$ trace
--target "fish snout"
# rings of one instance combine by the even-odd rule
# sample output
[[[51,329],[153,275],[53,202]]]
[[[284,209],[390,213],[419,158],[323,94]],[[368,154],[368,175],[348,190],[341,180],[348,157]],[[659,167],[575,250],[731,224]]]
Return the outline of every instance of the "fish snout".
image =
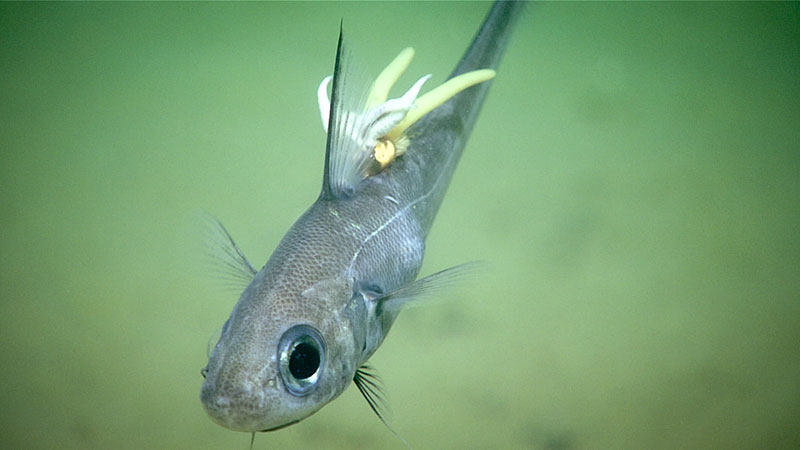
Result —
[[[262,431],[269,428],[270,424],[274,419],[271,413],[273,401],[264,388],[247,383],[237,387],[222,388],[215,383],[207,379],[202,388],[200,398],[205,410],[214,421],[220,425],[235,431],[245,431],[249,432]]]

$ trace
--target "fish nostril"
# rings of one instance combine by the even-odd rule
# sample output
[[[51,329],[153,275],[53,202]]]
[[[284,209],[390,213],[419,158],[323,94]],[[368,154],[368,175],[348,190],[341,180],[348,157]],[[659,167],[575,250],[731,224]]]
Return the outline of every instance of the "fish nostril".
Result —
[[[230,406],[230,401],[228,397],[219,395],[221,396],[218,396],[214,403],[215,403],[215,406],[220,407],[226,407]]]

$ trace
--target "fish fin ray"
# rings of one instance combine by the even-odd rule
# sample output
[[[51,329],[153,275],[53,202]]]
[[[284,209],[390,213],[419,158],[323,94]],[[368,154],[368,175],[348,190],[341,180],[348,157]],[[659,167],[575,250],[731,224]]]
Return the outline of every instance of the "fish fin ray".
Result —
[[[382,381],[372,366],[365,363],[357,369],[353,379],[354,383],[367,402],[370,408],[393,435],[399,439],[410,449],[408,442],[397,433],[390,425],[387,418],[391,411],[385,398],[385,393]]]
[[[247,286],[255,275],[257,271],[244,254],[220,220],[209,214],[204,214],[207,223],[206,228],[205,250],[214,272],[224,281],[226,286],[240,290]]]
[[[486,264],[477,260],[449,268],[419,279],[407,285],[376,298],[384,311],[397,311],[404,306],[421,304],[425,300],[435,297],[445,291],[454,287],[483,268]]]
[[[370,408],[388,428],[387,419],[389,412],[388,404],[385,399],[385,393],[381,379],[376,373],[375,369],[370,364],[363,364],[355,373],[353,380],[360,393],[366,400]]]
[[[327,137],[323,194],[329,197],[337,198],[348,197],[357,189],[359,183],[365,178],[372,163],[372,149],[360,145],[358,138],[361,131],[367,127],[366,117],[363,113],[371,84],[364,68],[355,59],[340,26],[340,31],[332,84],[329,117],[327,124]]]

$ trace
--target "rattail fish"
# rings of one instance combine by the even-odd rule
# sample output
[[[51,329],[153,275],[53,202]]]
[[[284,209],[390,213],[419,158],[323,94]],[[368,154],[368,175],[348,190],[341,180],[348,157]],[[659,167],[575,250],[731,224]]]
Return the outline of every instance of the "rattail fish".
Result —
[[[322,190],[318,198],[290,228],[262,269],[256,271],[219,221],[217,225],[225,237],[229,262],[248,283],[228,318],[202,372],[205,378],[199,397],[213,421],[232,430],[251,432],[271,431],[295,424],[321,409],[354,383],[377,415],[383,420],[381,390],[368,361],[384,340],[402,307],[453,281],[470,268],[469,262],[417,280],[428,234],[503,55],[520,3],[498,2],[494,4],[474,38],[446,82],[423,94],[422,90],[430,75],[423,76],[400,97],[389,99],[389,91],[409,65],[415,50],[406,47],[371,83],[357,77],[351,52],[340,28],[333,75],[324,79],[316,92],[322,121],[327,136]]]

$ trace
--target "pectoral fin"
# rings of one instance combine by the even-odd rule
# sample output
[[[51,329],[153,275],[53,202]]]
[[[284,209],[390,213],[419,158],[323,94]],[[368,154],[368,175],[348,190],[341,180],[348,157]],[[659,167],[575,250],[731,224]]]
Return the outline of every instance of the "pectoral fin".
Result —
[[[221,221],[211,215],[205,214],[207,233],[205,246],[208,257],[211,261],[216,272],[232,287],[238,291],[244,288],[258,272],[245,256]]]
[[[383,311],[397,311],[406,305],[417,305],[455,287],[461,282],[478,271],[484,265],[480,262],[470,262],[449,268],[417,280],[401,288],[383,295],[375,299],[380,305]]]

